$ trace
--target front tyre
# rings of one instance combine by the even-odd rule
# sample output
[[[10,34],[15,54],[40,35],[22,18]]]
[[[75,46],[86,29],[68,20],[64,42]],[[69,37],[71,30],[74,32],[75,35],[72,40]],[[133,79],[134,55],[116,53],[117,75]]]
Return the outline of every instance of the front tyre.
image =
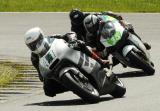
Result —
[[[130,54],[129,52],[127,56],[134,65],[135,63],[135,66],[138,66],[140,68],[149,75],[153,75],[155,71],[155,70],[151,62],[146,61],[145,59],[141,57],[133,51],[130,52]]]
[[[62,79],[61,77],[62,81],[67,88],[72,91],[80,97],[85,101],[89,103],[94,103],[99,102],[100,97],[98,92],[97,89],[94,88],[92,84],[91,85],[88,79],[84,77],[85,76],[81,74],[81,76],[80,76],[77,74],[69,73],[65,73],[62,77]]]

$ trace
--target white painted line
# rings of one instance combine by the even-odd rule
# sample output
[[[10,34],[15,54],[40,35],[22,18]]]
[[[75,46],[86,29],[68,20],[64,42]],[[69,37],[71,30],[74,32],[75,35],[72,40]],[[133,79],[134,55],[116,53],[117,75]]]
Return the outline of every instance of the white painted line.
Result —
[[[63,14],[68,13],[70,12],[0,12],[0,14],[11,13],[16,13],[14,14],[19,13],[32,13],[30,14],[39,13],[43,13],[41,14],[46,13],[61,13],[59,14],[63,13],[61,14],[65,13]]]
[[[67,14],[70,12],[0,12],[0,14],[26,14],[24,13],[29,14],[38,14],[36,13],[41,14],[57,14],[55,13],[60,14]],[[130,13],[125,12],[127,13],[121,12],[116,12],[114,13],[127,14],[160,14],[159,12],[151,13],[141,13],[143,12],[137,13],[138,12],[134,13],[130,12]],[[95,13],[93,12],[84,12],[87,13]]]

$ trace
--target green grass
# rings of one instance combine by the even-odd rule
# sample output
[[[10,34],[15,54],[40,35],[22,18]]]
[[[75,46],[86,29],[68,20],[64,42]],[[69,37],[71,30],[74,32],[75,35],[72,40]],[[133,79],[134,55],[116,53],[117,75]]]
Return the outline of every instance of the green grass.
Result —
[[[10,84],[14,81],[16,81],[17,77],[19,79],[21,79],[22,76],[22,80],[24,76],[25,76],[27,75],[21,72],[29,70],[35,70],[35,68],[31,65],[26,64],[22,63],[14,62],[8,61],[10,60],[1,59],[0,62],[0,87],[4,87]]]
[[[46,11],[44,12],[62,11],[69,11],[74,8],[78,8],[82,10],[83,11],[102,11],[109,10],[117,12],[160,12],[160,0],[0,0],[0,11],[3,12],[41,12]]]
[[[18,74],[18,70],[16,70],[16,68],[11,64],[6,63],[8,64],[5,63],[1,63],[0,66],[0,87],[4,86],[14,80]]]

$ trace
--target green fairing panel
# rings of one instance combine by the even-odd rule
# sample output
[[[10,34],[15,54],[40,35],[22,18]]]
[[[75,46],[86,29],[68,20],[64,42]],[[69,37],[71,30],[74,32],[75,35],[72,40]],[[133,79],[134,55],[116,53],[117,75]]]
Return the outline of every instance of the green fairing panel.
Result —
[[[121,39],[121,33],[119,31],[115,31],[117,32],[110,38],[105,41],[110,45],[113,46]]]
[[[119,21],[113,17],[107,15],[103,15],[102,18],[102,20],[107,21],[113,21],[111,22]]]

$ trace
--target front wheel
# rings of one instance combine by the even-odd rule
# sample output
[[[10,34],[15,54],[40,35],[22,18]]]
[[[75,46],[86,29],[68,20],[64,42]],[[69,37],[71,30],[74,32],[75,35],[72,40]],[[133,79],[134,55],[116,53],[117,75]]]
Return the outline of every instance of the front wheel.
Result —
[[[62,78],[62,81],[67,88],[72,91],[80,97],[85,101],[90,103],[94,103],[99,101],[100,97],[98,92],[97,89],[94,88],[94,87],[89,81],[82,73],[81,75],[70,73],[72,74],[68,73],[66,73],[62,76],[61,80]]]
[[[135,52],[131,51],[127,56],[133,64],[134,64],[140,68],[149,75],[153,75],[155,71],[155,70],[151,62],[146,61],[145,59],[141,57],[137,54]]]

